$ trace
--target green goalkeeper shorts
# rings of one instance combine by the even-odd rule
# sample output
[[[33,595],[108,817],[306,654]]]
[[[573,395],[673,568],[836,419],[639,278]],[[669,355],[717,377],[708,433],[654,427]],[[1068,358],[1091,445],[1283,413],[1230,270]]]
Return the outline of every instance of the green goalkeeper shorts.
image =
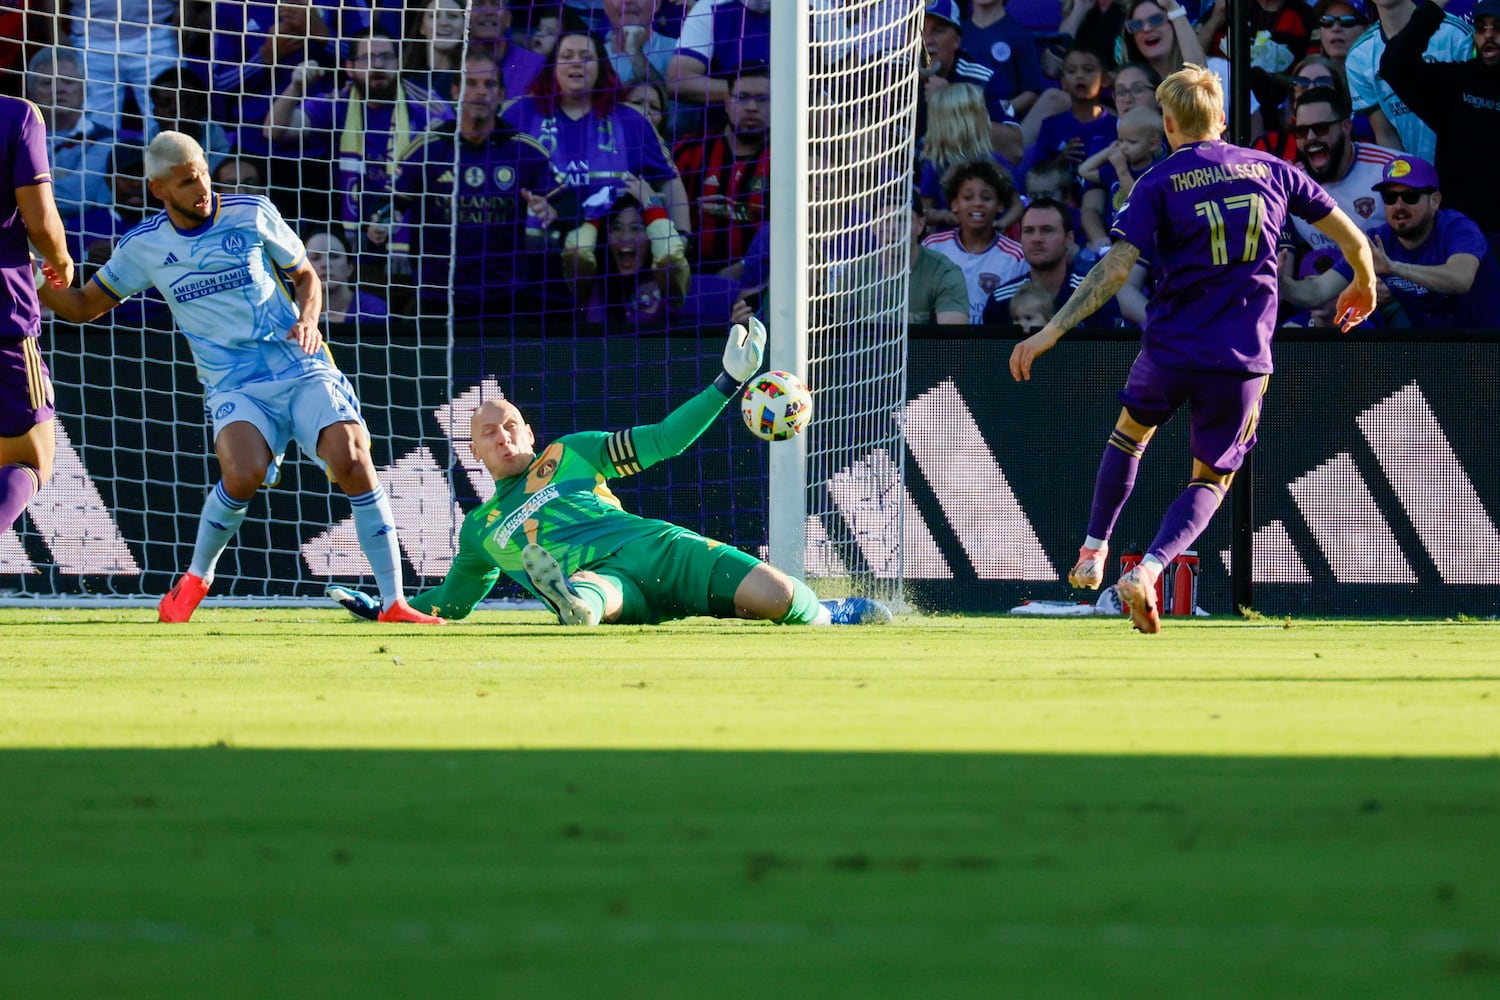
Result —
[[[650,624],[692,616],[736,617],[734,596],[741,582],[762,561],[728,545],[678,527],[673,533],[628,543],[611,555],[586,568],[614,583],[624,596],[620,624]]]

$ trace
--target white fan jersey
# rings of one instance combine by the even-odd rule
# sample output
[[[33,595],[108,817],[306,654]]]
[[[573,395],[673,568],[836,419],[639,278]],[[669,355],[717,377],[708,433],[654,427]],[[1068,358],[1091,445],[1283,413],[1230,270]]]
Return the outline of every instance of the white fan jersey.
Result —
[[[305,247],[269,200],[261,195],[215,195],[214,213],[203,224],[188,230],[178,229],[162,211],[124,234],[107,262],[93,278],[108,295],[120,301],[153,285],[161,292],[191,346],[200,379],[209,395],[255,382],[274,381],[331,365],[324,351],[310,356],[286,336],[299,315],[287,274],[305,260]]]
[[[1003,234],[997,234],[995,240],[980,253],[973,253],[967,250],[959,239],[957,230],[948,230],[928,236],[923,242],[925,246],[957,263],[964,275],[970,299],[970,324],[982,324],[984,309],[991,293],[998,287],[1016,278],[1029,274],[1030,266],[1025,260],[1021,245]]]
[[[1322,186],[1359,228],[1369,233],[1385,223],[1386,219],[1380,196],[1373,188],[1381,180],[1385,167],[1402,153],[1382,146],[1367,143],[1353,142],[1354,154],[1349,171],[1336,181],[1322,182]],[[1299,217],[1293,216],[1291,221],[1300,240],[1311,249],[1318,250],[1334,246],[1333,240]]]

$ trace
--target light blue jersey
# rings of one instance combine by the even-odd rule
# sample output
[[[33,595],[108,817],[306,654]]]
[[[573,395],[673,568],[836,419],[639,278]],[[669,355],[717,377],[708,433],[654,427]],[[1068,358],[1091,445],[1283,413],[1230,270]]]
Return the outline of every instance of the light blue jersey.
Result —
[[[326,352],[308,355],[287,335],[299,316],[287,274],[305,259],[305,247],[268,199],[260,195],[214,195],[214,212],[208,220],[193,229],[178,229],[162,211],[126,233],[94,280],[109,296],[120,301],[153,285],[161,292],[191,346],[200,379],[210,400],[218,393],[253,383],[289,379],[306,372],[331,368]]]

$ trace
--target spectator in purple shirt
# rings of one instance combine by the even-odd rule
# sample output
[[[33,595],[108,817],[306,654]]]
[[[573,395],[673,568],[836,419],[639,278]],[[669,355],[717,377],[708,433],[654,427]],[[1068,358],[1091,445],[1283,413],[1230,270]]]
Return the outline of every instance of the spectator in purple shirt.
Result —
[[[1384,203],[1386,222],[1370,233],[1375,271],[1403,309],[1412,327],[1431,328],[1492,328],[1500,311],[1500,269],[1488,252],[1487,239],[1472,220],[1456,210],[1441,208],[1442,198],[1437,171],[1425,160],[1403,154],[1386,165],[1381,181],[1374,186]],[[1284,280],[1281,287],[1289,302],[1309,309],[1340,293],[1351,281],[1352,270],[1345,261],[1337,261],[1331,270],[1302,280]]]
[[[325,71],[314,63],[303,63],[293,72],[290,85],[274,101],[266,125],[274,142],[302,134],[330,135],[337,158],[337,183],[342,196],[340,216],[351,237],[362,235],[360,250],[383,254],[389,235],[393,167],[403,150],[421,133],[454,116],[451,105],[418,83],[401,78],[398,44],[380,29],[372,29],[353,40],[344,67],[349,83],[336,95],[303,98]]]
[[[43,254],[45,280],[54,288],[69,287],[75,274],[61,219],[52,197],[45,126],[35,106],[18,98],[0,95],[0,165],[7,182],[0,185],[0,535],[11,529],[26,505],[50,478],[55,451],[54,404],[49,374],[38,348],[42,318],[28,240]]]
[[[483,48],[491,55],[500,69],[503,93],[514,95],[524,94],[543,72],[545,57],[524,46],[512,44],[507,35],[511,25],[511,15],[506,0],[474,0],[470,11],[468,40],[470,48]]]
[[[294,72],[306,63],[331,69],[341,65],[340,41],[369,27],[369,12],[356,2],[346,6],[338,0],[314,0],[310,3],[241,3],[220,1],[214,4],[212,62],[215,114],[226,126],[235,149],[264,159],[268,166],[267,180],[272,198],[287,218],[326,221],[333,217],[329,135],[319,132],[292,135],[273,143],[264,126],[274,98],[291,85]],[[322,96],[333,89],[333,74],[326,74],[311,82],[306,96]]]
[[[405,35],[405,74],[439,95],[447,95],[462,75],[462,60],[464,51],[465,5],[461,0],[427,0],[414,6],[409,14]]]
[[[684,186],[662,140],[649,121],[635,109],[620,103],[617,81],[599,42],[585,33],[564,33],[530,94],[508,104],[502,113],[518,130],[536,139],[550,154],[559,187],[572,188],[589,219],[601,219],[621,194],[631,192],[635,178],[644,179],[664,204],[679,233],[691,233],[689,201]]]
[[[1139,564],[1121,578],[1116,588],[1138,631],[1155,633],[1161,628],[1154,587],[1163,567],[1191,545],[1211,519],[1254,440],[1262,398],[1272,366],[1270,347],[1278,313],[1278,260],[1276,242],[1291,213],[1308,220],[1339,244],[1357,275],[1336,306],[1342,329],[1360,323],[1375,307],[1374,266],[1369,245],[1361,231],[1313,179],[1278,157],[1224,143],[1223,93],[1216,75],[1191,64],[1170,75],[1158,89],[1165,135],[1174,154],[1143,174],[1112,228],[1114,244],[1042,331],[1016,345],[1009,363],[1017,381],[1030,379],[1033,363],[1071,328],[1115,296],[1139,260],[1150,266],[1159,281],[1145,314],[1141,349],[1120,396],[1123,406],[1098,470],[1088,533],[1068,581],[1075,587],[1098,588],[1103,579],[1110,535],[1134,484],[1140,460],[1156,429],[1187,403],[1191,422],[1192,480],[1166,513],[1159,532]]]

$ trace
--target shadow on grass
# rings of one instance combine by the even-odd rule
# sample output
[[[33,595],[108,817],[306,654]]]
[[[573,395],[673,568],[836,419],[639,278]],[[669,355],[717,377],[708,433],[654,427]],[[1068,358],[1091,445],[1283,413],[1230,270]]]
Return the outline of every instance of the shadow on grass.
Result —
[[[0,996],[990,997],[1477,996],[1500,993],[1500,761],[825,753],[260,751],[204,750],[0,751]]]

